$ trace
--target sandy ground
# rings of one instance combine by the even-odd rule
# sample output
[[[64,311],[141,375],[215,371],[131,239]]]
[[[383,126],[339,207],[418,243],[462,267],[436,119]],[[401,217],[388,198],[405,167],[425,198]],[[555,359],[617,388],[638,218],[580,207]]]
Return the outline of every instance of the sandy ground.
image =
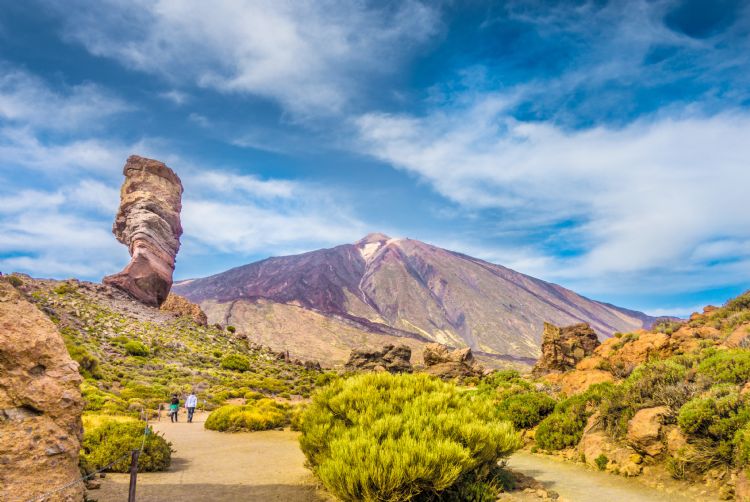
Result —
[[[160,473],[142,473],[138,475],[137,498],[138,502],[151,502],[173,500],[214,501],[271,501],[306,502],[331,500],[317,486],[312,474],[304,466],[304,457],[297,443],[298,433],[287,431],[268,431],[248,433],[222,433],[205,430],[203,426],[207,414],[196,414],[193,424],[186,423],[184,414],[179,423],[174,424],[164,420],[152,424],[155,430],[165,435],[175,451],[170,469]],[[101,482],[101,489],[89,491],[89,497],[100,502],[119,502],[127,500],[129,476],[125,474],[108,474]]]

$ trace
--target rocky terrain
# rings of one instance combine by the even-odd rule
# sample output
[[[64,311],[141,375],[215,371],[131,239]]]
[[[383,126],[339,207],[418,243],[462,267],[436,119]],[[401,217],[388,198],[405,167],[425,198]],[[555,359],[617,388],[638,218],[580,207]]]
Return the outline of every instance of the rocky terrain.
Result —
[[[638,476],[648,483],[659,486],[673,479],[688,481],[694,500],[736,499],[750,501],[750,481],[746,475],[750,460],[750,340],[750,296],[749,292],[729,301],[720,308],[710,306],[683,322],[663,321],[649,330],[639,330],[618,335],[599,344],[584,326],[573,326],[561,329],[551,325],[546,328],[543,355],[535,368],[539,386],[559,400],[552,411],[529,435],[533,448],[551,452],[573,461],[582,461],[594,468],[628,476]]]
[[[171,287],[176,255],[179,249],[182,230],[180,220],[182,185],[178,176],[162,162],[133,155],[128,158],[123,171],[125,179],[121,189],[121,202],[113,227],[113,232],[119,242],[127,245],[132,259],[124,270],[116,274],[105,277],[103,283],[122,289],[146,305],[159,306],[166,300]]]
[[[0,278],[0,400],[0,499],[6,501],[26,501],[42,495],[53,488],[64,486],[80,477],[78,462],[80,445],[82,400],[79,388],[81,381],[77,365],[69,356],[63,341],[54,324],[35,306],[24,298],[11,284],[12,279]],[[83,499],[83,484],[77,483],[45,500],[78,502]]]
[[[279,327],[299,315],[311,331],[321,332],[313,319],[339,326],[345,324],[373,342],[374,349],[391,342],[377,337],[401,337],[425,343],[436,342],[455,347],[470,347],[476,356],[498,356],[533,363],[539,354],[544,321],[564,325],[587,322],[603,340],[615,333],[647,327],[655,320],[643,314],[587,299],[569,290],[490,263],[411,239],[393,239],[381,234],[372,234],[357,242],[298,255],[272,258],[233,269],[207,278],[182,281],[175,284],[173,291],[201,305],[211,321],[241,326],[271,344],[282,339],[286,349],[292,352],[310,351],[325,354],[331,344],[331,336],[296,338],[298,334],[282,334]],[[345,355],[360,342],[347,344],[346,337],[341,337],[331,352],[341,349]],[[328,363],[341,363],[346,360],[340,356],[319,358]],[[284,315],[285,322],[274,322],[276,315]]]

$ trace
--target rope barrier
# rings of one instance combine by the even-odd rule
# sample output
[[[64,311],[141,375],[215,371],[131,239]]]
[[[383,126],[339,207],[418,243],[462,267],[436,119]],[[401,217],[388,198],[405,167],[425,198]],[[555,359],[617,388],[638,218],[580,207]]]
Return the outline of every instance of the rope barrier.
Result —
[[[145,423],[144,432],[140,449],[136,450],[131,450],[121,456],[115,460],[93,472],[72,481],[53,490],[31,499],[29,499],[25,502],[42,502],[52,495],[59,493],[76,485],[86,481],[116,464],[126,458],[131,456],[133,451],[143,452],[145,447],[146,437],[149,432],[149,427],[147,417],[144,421]]]

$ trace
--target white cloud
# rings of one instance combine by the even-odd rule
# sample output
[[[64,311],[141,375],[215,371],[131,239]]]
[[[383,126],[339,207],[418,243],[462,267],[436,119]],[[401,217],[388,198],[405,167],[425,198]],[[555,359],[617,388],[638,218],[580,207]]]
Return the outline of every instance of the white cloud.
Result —
[[[568,132],[548,123],[518,121],[508,115],[503,98],[482,96],[468,106],[434,112],[423,117],[401,115],[367,114],[357,120],[362,148],[383,161],[413,173],[432,184],[439,193],[462,205],[475,208],[502,208],[515,225],[530,221],[583,221],[575,227],[584,255],[563,261],[565,270],[547,270],[547,276],[569,279],[623,273],[694,266],[711,255],[711,259],[733,259],[738,250],[750,258],[746,244],[716,245],[716,239],[745,242],[750,238],[750,214],[742,210],[750,180],[750,144],[746,140],[746,131],[750,130],[750,116],[741,113],[710,116],[658,117],[644,118],[620,129],[600,127]],[[750,278],[750,270],[745,270],[744,279]]]
[[[182,218],[187,242],[197,243],[199,248],[243,255],[277,253],[292,249],[313,249],[320,246],[335,245],[356,240],[364,233],[365,225],[349,212],[342,197],[314,184],[285,180],[263,180],[251,175],[243,175],[221,170],[201,170],[187,166],[183,180],[186,189],[183,204]]]
[[[102,120],[122,112],[129,110],[129,106],[97,85],[86,83],[70,87],[64,87],[59,91],[53,91],[44,81],[29,73],[0,63],[0,119],[13,124],[21,124],[44,130],[62,130],[69,132],[80,129],[91,128],[100,124]]]
[[[427,39],[435,32],[439,17],[434,9],[412,0],[383,7],[373,7],[364,2],[336,0],[312,1],[242,0],[222,0],[209,3],[195,0],[167,1],[139,1],[109,0],[101,2],[69,2],[59,11],[67,22],[66,37],[81,43],[94,55],[114,58],[128,67],[160,75],[168,80],[183,81],[227,92],[247,93],[276,100],[287,110],[300,114],[335,112],[352,98],[371,75],[391,71],[410,51],[410,47]]]
[[[160,97],[169,101],[176,105],[180,106],[186,103],[189,98],[189,94],[176,90],[170,90],[159,94],[159,98]]]

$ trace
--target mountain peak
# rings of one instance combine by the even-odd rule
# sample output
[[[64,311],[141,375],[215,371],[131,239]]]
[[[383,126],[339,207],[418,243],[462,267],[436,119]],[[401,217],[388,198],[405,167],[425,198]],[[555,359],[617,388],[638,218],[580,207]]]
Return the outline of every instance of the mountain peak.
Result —
[[[381,242],[390,240],[391,238],[385,234],[376,232],[377,233],[371,233],[367,235],[355,243],[355,245],[363,245]]]

